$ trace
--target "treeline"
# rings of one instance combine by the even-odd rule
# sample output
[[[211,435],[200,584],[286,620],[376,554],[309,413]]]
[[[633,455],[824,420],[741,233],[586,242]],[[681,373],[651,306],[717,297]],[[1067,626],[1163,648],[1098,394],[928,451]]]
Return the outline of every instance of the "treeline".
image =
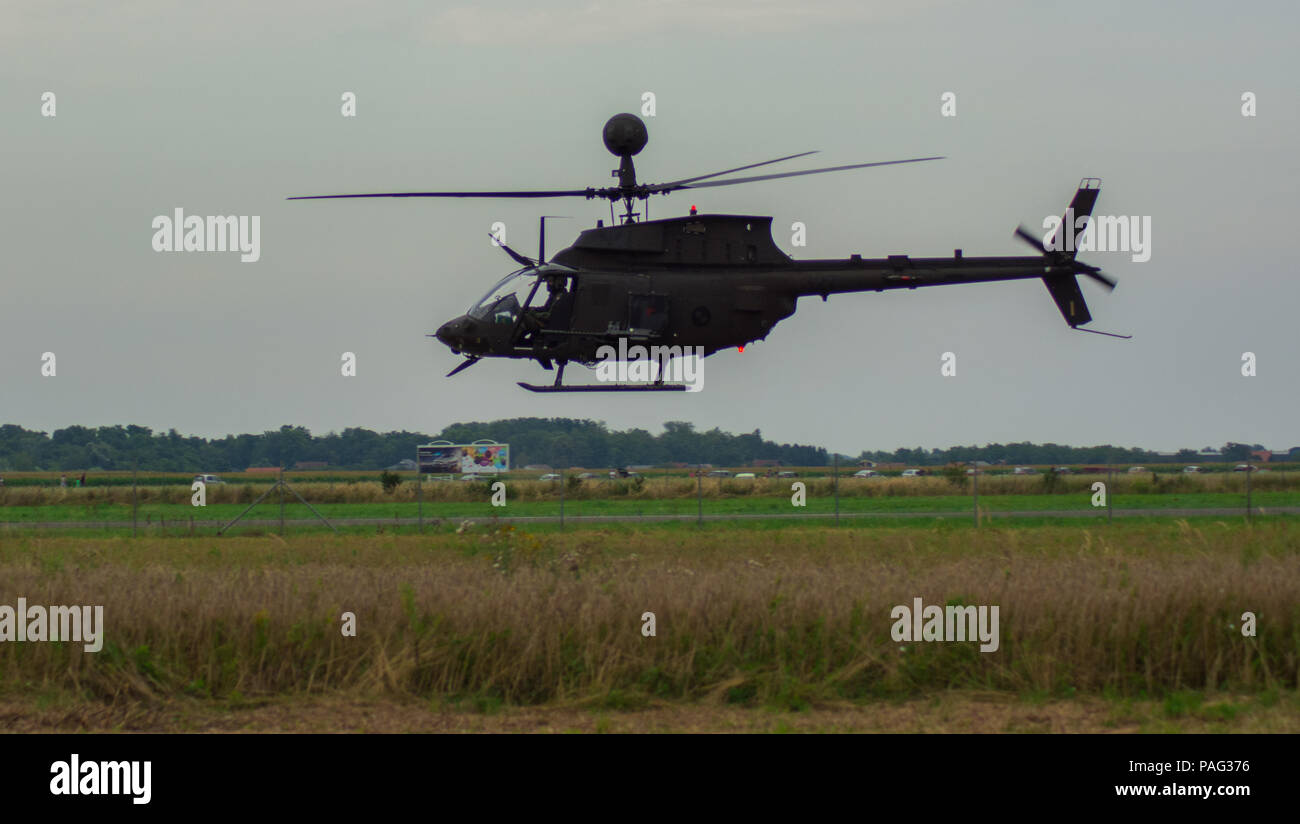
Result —
[[[1170,455],[1137,448],[1106,445],[1083,447],[1074,447],[1052,443],[1038,444],[1025,442],[979,446],[961,446],[944,449],[903,448],[890,452],[865,450],[858,458],[885,463],[899,463],[910,466],[941,466],[949,464],[982,461],[992,464],[1023,465],[1085,465],[1167,463],[1195,464],[1222,461],[1242,462],[1249,459],[1252,452],[1266,450],[1262,445],[1229,442],[1210,455],[1190,449],[1184,449]],[[1300,446],[1285,453],[1274,454],[1273,460],[1300,460]]]
[[[736,436],[717,429],[699,433],[687,422],[667,422],[663,433],[655,436],[642,429],[611,431],[602,422],[560,418],[521,418],[491,422],[457,423],[434,435],[404,431],[381,433],[357,427],[315,436],[305,427],[283,426],[278,430],[210,439],[181,435],[174,429],[159,434],[143,426],[68,427],[49,434],[12,425],[0,426],[0,471],[75,470],[143,470],[177,472],[234,472],[253,466],[293,466],[298,463],[317,462],[339,469],[381,469],[415,457],[416,446],[436,440],[467,443],[486,438],[510,444],[512,467],[540,464],[594,468],[674,462],[742,466],[764,458],[788,465],[826,465],[830,460],[825,448],[765,441],[759,432]]]
[[[415,458],[415,446],[437,440],[466,443],[485,438],[510,444],[512,467],[540,464],[561,467],[601,468],[632,465],[705,464],[733,467],[752,466],[758,461],[777,461],[786,466],[826,466],[833,460],[826,448],[764,440],[760,431],[736,436],[716,428],[697,432],[691,423],[671,420],[657,436],[643,429],[609,430],[603,422],[563,418],[518,418],[505,420],[454,424],[435,434],[401,431],[381,433],[357,427],[315,436],[306,428],[285,425],[278,430],[209,439],[179,434],[174,428],[162,434],[141,426],[68,427],[49,434],[12,425],[0,426],[0,471],[80,470],[140,470],[175,472],[234,472],[254,466],[286,466],[315,461],[339,469],[376,470]],[[1079,447],[1025,442],[926,450],[865,451],[856,458],[841,456],[842,463],[869,460],[913,466],[939,466],[954,462],[982,461],[1015,465],[1200,462],[1212,460],[1190,449],[1169,457],[1134,448],[1109,446]],[[1245,461],[1256,445],[1229,443],[1219,450],[1221,460]],[[1291,450],[1291,460],[1300,460],[1300,447]]]

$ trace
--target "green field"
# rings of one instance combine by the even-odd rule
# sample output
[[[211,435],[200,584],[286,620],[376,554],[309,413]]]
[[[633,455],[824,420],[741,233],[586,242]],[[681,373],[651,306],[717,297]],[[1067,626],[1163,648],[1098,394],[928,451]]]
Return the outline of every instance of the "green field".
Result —
[[[426,520],[507,517],[555,517],[560,513],[559,496],[552,500],[523,500],[496,507],[487,502],[399,501],[376,503],[322,503],[313,505],[326,519],[360,518],[373,519],[416,518],[421,511]],[[606,498],[602,499],[569,499],[564,502],[565,517],[595,516],[696,515],[702,506],[692,498]],[[0,523],[83,521],[131,521],[133,509],[129,503],[104,503],[0,507]],[[842,515],[928,512],[959,513],[973,511],[971,496],[939,495],[931,497],[841,497],[838,508]],[[830,514],[836,510],[834,498],[809,498],[805,507],[793,507],[789,497],[758,497],[706,498],[701,509],[708,515],[765,515]],[[1151,510],[1219,508],[1244,510],[1245,495],[1230,493],[1191,493],[1183,494],[1131,494],[1114,497],[1111,502],[1115,509]],[[1091,511],[1104,519],[1107,509],[1091,506],[1091,493],[1071,495],[1001,495],[980,497],[981,511]],[[177,525],[191,520],[229,522],[247,508],[247,504],[212,504],[199,508],[186,503],[149,503],[139,504],[137,517],[141,523],[170,522]],[[1253,507],[1300,507],[1300,492],[1259,492],[1252,495]],[[267,499],[245,517],[275,520],[281,511],[277,499]],[[284,508],[286,519],[312,519],[309,508],[290,497]]]

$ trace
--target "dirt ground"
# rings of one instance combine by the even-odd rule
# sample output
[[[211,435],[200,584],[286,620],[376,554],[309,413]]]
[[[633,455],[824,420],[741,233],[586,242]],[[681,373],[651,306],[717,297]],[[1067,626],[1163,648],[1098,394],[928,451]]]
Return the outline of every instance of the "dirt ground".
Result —
[[[579,705],[505,707],[487,712],[411,700],[334,697],[302,697],[245,702],[236,706],[186,699],[149,704],[91,704],[32,699],[0,699],[0,731],[13,733],[78,732],[330,733],[339,732],[386,733],[805,733],[828,732],[943,733],[1300,732],[1300,718],[1289,701],[1265,705],[1248,698],[1211,701],[1191,713],[1172,712],[1161,702],[1117,702],[1094,698],[1035,701],[995,694],[954,693],[922,698],[869,704],[822,705],[795,712],[708,704],[661,703],[634,710],[612,710]]]

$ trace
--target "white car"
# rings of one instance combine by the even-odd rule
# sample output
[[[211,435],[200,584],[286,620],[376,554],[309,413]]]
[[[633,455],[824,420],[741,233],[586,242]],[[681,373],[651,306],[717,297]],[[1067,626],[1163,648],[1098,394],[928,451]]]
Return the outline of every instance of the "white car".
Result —
[[[1014,468],[1012,475],[1034,475],[1039,474],[1037,469],[1030,467],[1019,466]]]
[[[1128,474],[1138,474],[1143,473],[1147,471],[1145,467],[1135,466],[1131,467],[1127,470]]]
[[[734,479],[756,479],[756,473],[742,472],[744,473],[738,473],[733,476]]]
[[[1201,468],[1198,466],[1187,466],[1182,470],[1186,474],[1198,474],[1202,472]]]
[[[539,477],[539,481],[556,481],[560,480],[560,475],[556,473],[547,473]]]
[[[878,478],[882,476],[876,470],[864,469],[856,472],[851,477],[864,479],[871,478]]]
[[[224,482],[219,476],[208,474],[200,474],[193,477],[193,482],[202,482],[206,485],[223,484]]]
[[[923,469],[908,469],[903,471],[901,477],[920,477],[925,475],[926,471]]]

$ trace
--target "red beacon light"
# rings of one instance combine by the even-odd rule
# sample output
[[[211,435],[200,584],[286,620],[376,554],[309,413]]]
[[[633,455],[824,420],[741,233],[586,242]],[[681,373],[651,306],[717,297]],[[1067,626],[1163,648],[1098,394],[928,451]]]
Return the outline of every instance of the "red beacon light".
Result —
[[[690,206],[690,214],[691,216],[695,216],[697,214],[697,210],[695,205]]]

